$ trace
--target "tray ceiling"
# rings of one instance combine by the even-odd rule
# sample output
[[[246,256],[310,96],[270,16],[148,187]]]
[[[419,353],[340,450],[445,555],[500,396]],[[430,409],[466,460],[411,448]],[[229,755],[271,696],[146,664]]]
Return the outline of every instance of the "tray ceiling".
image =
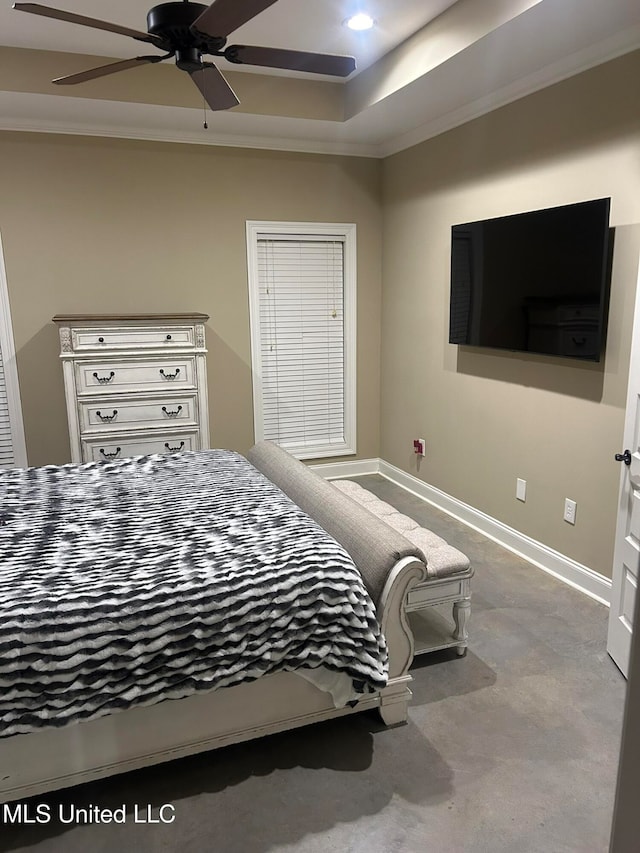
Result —
[[[215,60],[241,99],[240,107],[207,115],[208,130],[203,130],[203,110],[183,74],[170,63],[137,68],[97,81],[64,88],[50,85],[51,78],[105,63],[104,58],[128,58],[147,51],[128,38],[19,12],[4,0],[0,6],[0,128],[99,135],[364,155],[385,156],[580,71],[640,47],[640,4],[624,0],[482,0],[292,0],[280,0],[233,34],[232,42],[355,55],[358,70],[343,83],[326,77],[235,66]],[[148,5],[140,0],[56,0],[56,7],[145,31]],[[372,32],[353,33],[342,24],[346,16],[365,7],[377,22]]]

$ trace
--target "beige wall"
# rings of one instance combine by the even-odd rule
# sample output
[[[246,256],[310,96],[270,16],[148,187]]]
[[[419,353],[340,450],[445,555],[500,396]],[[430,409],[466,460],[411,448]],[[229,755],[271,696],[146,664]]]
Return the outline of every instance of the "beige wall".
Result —
[[[71,53],[65,53],[0,46],[0,91],[39,93],[66,99],[70,97],[187,107],[203,110],[202,95],[186,73],[178,73],[172,60],[162,64],[141,65],[133,74],[113,74],[85,82],[79,86],[61,86],[51,83],[52,79],[104,65],[118,59]],[[233,112],[335,121],[342,121],[344,114],[344,86],[340,83],[323,80],[291,78],[287,77],[225,70],[225,78],[242,102]]]
[[[640,109],[636,80],[640,78],[640,53],[613,61],[381,162],[363,159],[36,134],[0,133],[0,229],[4,244],[30,464],[60,463],[70,459],[56,331],[49,319],[57,312],[196,310],[208,313],[209,385],[213,445],[246,450],[253,441],[245,238],[245,219],[302,220],[356,222],[358,226],[358,458],[380,456],[463,501],[604,574],[610,576],[619,468],[611,459],[621,441],[640,235]],[[610,194],[616,242],[606,362],[599,366],[544,358],[456,348],[447,343],[450,224]],[[428,454],[418,471],[411,447],[413,437],[426,437]],[[565,496],[579,503],[575,528],[561,520]],[[527,503],[515,501],[515,477],[528,480]]]
[[[61,312],[201,311],[212,315],[207,327],[209,391],[212,445],[245,451],[254,443],[246,266],[245,220],[249,219],[356,222],[358,229],[358,457],[376,457],[379,452],[379,393],[381,253],[380,163],[375,160],[38,134],[1,133],[0,138],[0,230],[3,241],[30,464],[63,463],[70,458],[57,334],[50,317]]]
[[[640,236],[640,52],[608,63],[387,159],[384,164],[383,297],[382,310],[381,457],[464,502],[605,575],[610,576],[620,468],[612,459],[621,444]],[[485,351],[448,345],[450,225],[457,223],[605,196],[612,196],[611,224],[617,229],[606,360],[599,366],[547,357]],[[562,520],[564,497],[577,500],[577,522],[574,528]],[[426,437],[427,455],[418,469],[412,451],[412,438]],[[528,480],[527,503],[515,500],[516,477]]]

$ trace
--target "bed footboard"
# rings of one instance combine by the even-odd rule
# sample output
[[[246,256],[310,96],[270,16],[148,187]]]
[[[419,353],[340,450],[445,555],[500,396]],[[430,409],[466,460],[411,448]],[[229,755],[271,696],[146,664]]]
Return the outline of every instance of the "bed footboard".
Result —
[[[390,726],[406,722],[408,711],[408,703],[412,695],[409,686],[411,679],[409,668],[414,656],[414,639],[406,612],[405,604],[408,590],[416,583],[426,579],[426,565],[414,557],[405,557],[398,561],[389,574],[378,605],[378,616],[389,648],[389,679],[386,687],[381,691],[379,712],[385,724]]]

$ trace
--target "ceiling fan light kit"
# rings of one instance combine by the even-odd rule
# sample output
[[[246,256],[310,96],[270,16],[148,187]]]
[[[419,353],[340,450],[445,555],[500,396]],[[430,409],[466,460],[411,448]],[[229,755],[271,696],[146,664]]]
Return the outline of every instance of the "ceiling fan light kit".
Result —
[[[221,57],[232,63],[346,77],[355,70],[356,65],[354,57],[237,44],[227,45],[227,36],[278,0],[215,0],[209,5],[183,0],[179,2],[162,3],[151,8],[147,15],[147,33],[34,3],[15,3],[13,9],[62,21],[120,34],[149,44],[163,51],[165,55],[145,55],[123,60],[56,79],[51,82],[61,85],[77,84],[145,64],[156,63],[175,57],[176,66],[190,75],[211,110],[225,110],[238,105],[240,101],[214,63],[203,61],[203,55]]]

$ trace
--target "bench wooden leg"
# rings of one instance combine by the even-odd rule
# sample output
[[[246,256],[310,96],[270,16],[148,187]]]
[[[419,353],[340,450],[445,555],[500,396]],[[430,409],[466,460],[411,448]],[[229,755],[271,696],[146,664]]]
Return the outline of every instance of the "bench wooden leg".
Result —
[[[461,656],[466,653],[468,642],[468,636],[467,625],[470,614],[471,604],[470,597],[454,602],[453,607],[453,616],[455,623],[454,639],[460,642],[456,647],[457,654]]]

